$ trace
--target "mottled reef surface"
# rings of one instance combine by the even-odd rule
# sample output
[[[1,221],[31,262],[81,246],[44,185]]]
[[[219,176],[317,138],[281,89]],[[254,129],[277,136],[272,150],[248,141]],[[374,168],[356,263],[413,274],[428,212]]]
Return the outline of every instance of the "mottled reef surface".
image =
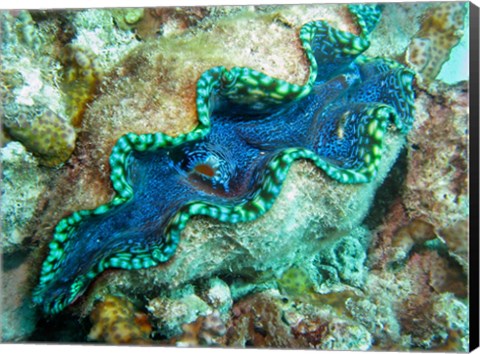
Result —
[[[451,50],[461,48],[468,7],[463,3],[420,3],[416,4],[386,4],[366,55],[388,57],[416,70],[415,125],[406,137],[389,132],[377,177],[369,184],[343,185],[331,179],[306,160],[294,164],[272,209],[257,221],[232,225],[199,216],[189,222],[174,258],[157,267],[137,271],[109,270],[96,279],[85,295],[57,316],[45,316],[32,304],[30,294],[38,280],[39,271],[57,222],[72,211],[95,208],[113,197],[108,159],[116,140],[127,132],[143,133],[162,132],[174,136],[191,131],[196,125],[195,84],[202,72],[214,66],[246,66],[299,85],[307,79],[308,65],[297,36],[301,25],[314,20],[324,20],[342,31],[359,32],[345,5],[319,5],[48,11],[5,11],[1,13],[2,54],[1,87],[3,133],[0,155],[2,166],[2,341],[39,341],[94,342],[190,346],[280,347],[355,350],[422,350],[461,351],[468,350],[468,229],[469,207],[468,184],[468,77],[454,83],[443,79],[449,61],[463,61]]]

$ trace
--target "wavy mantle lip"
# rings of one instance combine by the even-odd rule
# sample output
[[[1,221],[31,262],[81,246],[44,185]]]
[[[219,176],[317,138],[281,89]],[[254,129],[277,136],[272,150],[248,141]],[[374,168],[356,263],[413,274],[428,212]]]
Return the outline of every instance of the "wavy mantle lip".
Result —
[[[174,137],[162,133],[142,134],[128,133],[118,140],[110,155],[111,179],[115,194],[111,202],[90,210],[80,210],[61,220],[56,226],[48,254],[42,266],[39,283],[32,298],[47,313],[57,313],[83,293],[91,281],[107,268],[137,269],[153,267],[172,258],[186,224],[193,215],[206,215],[224,222],[236,223],[254,220],[268,211],[279,193],[290,166],[296,159],[308,159],[332,178],[342,183],[367,183],[373,178],[380,163],[383,139],[389,123],[393,122],[401,133],[407,133],[413,123],[413,72],[392,60],[367,58],[360,55],[369,47],[368,34],[379,20],[379,13],[374,6],[351,5],[350,10],[357,18],[362,33],[358,36],[332,28],[324,21],[309,22],[301,28],[299,36],[310,66],[308,81],[303,85],[292,84],[248,68],[215,67],[203,73],[197,82],[196,99],[198,126],[189,133]]]

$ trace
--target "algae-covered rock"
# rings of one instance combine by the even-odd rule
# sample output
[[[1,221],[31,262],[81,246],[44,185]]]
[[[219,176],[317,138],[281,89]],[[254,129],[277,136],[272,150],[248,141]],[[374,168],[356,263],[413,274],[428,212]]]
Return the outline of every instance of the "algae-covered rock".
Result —
[[[148,301],[147,309],[156,320],[159,331],[165,336],[170,337],[178,335],[182,333],[182,324],[189,323],[195,321],[198,317],[207,315],[212,313],[213,311],[204,300],[195,294],[193,287],[189,286],[168,296],[161,296]]]
[[[468,191],[469,182],[468,167],[468,150],[469,134],[468,90],[467,83],[463,82],[453,86],[438,85],[434,93],[419,92],[416,102],[417,112],[417,129],[413,130],[409,137],[410,145],[408,153],[409,166],[406,183],[405,199],[405,205],[411,218],[422,218],[439,228],[450,226],[459,221],[464,220],[468,217],[470,201]]]
[[[346,317],[333,311],[329,305],[322,304],[318,306],[290,301],[282,296],[275,290],[267,290],[244,298],[235,304],[232,313],[232,317],[225,337],[227,346],[239,347],[252,346],[258,348],[286,348],[303,349],[307,348],[327,350],[367,350],[371,348],[372,342],[372,337],[365,327],[353,322]]]
[[[32,262],[28,252],[32,247],[33,234],[38,226],[39,208],[47,190],[49,174],[40,167],[37,159],[18,142],[10,142],[0,149],[0,160],[2,168],[1,187],[1,223],[0,246],[2,253],[2,272],[1,325],[2,341],[25,341],[34,330],[38,315],[31,301],[29,291],[31,284]]]
[[[1,206],[2,224],[1,247],[3,254],[7,254],[17,251],[22,250],[22,244],[26,239],[31,237],[35,221],[34,216],[40,201],[47,188],[47,175],[39,168],[37,160],[18,142],[10,142],[0,150],[0,159],[2,167],[2,183]]]
[[[55,52],[51,26],[41,27],[36,25],[28,11],[20,11],[16,17],[5,11],[0,13],[3,34],[1,43],[2,55],[2,68],[0,78],[1,85],[0,96],[2,100],[2,122],[7,132],[12,138],[22,142],[24,146],[38,157],[41,164],[48,166],[56,166],[66,161],[70,156],[75,146],[76,133],[65,114],[62,93],[58,88],[57,83],[60,79],[58,61],[51,55]]]
[[[319,253],[315,261],[316,265],[322,270],[327,270],[327,274],[333,271],[333,275],[321,277],[323,281],[331,281],[332,279],[341,281],[352,286],[361,287],[364,283],[368,270],[365,264],[367,256],[367,250],[370,238],[370,231],[360,227],[355,229],[348,235],[333,243],[328,247],[324,247]]]
[[[2,260],[2,284],[1,293],[2,297],[1,302],[1,342],[22,342],[26,341],[36,328],[36,324],[39,318],[39,315],[34,306],[30,298],[28,289],[30,281],[31,263],[27,261],[24,253],[18,253],[12,256],[4,256]]]

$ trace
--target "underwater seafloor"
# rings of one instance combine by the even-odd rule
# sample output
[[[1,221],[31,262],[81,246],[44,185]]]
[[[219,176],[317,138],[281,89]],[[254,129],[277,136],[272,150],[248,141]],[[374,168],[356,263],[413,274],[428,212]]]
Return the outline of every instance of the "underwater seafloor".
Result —
[[[415,111],[412,129],[404,136],[389,128],[376,177],[369,183],[341,184],[308,161],[294,162],[270,211],[253,221],[231,225],[202,215],[191,219],[184,230],[174,257],[158,266],[136,270],[108,269],[96,277],[85,292],[57,314],[46,314],[31,300],[46,256],[56,248],[50,243],[57,222],[75,211],[95,208],[110,201],[115,194],[110,179],[109,156],[116,141],[127,132],[142,134],[161,132],[173,136],[187,133],[197,126],[195,84],[202,73],[215,66],[248,67],[301,86],[308,77],[308,64],[297,36],[303,23],[322,19],[338,30],[359,34],[359,27],[346,5],[251,6],[60,11],[1,11],[1,24],[2,170],[2,342],[58,342],[193,346],[303,348],[350,350],[403,350],[468,351],[468,229],[469,207],[468,184],[468,68],[468,39],[468,3],[439,3],[381,4],[381,20],[369,35],[371,44],[363,55],[391,59],[415,71]],[[78,263],[87,262],[81,249],[69,250]]]

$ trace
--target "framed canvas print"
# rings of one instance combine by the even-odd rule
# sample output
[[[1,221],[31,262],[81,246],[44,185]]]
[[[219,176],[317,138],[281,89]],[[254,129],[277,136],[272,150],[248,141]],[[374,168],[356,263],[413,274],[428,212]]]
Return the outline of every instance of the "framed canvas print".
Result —
[[[478,7],[468,2],[400,2],[396,3],[272,4],[63,9],[1,9],[1,96],[2,232],[2,341],[10,343],[61,343],[175,347],[267,348],[366,351],[468,352],[478,346]]]

